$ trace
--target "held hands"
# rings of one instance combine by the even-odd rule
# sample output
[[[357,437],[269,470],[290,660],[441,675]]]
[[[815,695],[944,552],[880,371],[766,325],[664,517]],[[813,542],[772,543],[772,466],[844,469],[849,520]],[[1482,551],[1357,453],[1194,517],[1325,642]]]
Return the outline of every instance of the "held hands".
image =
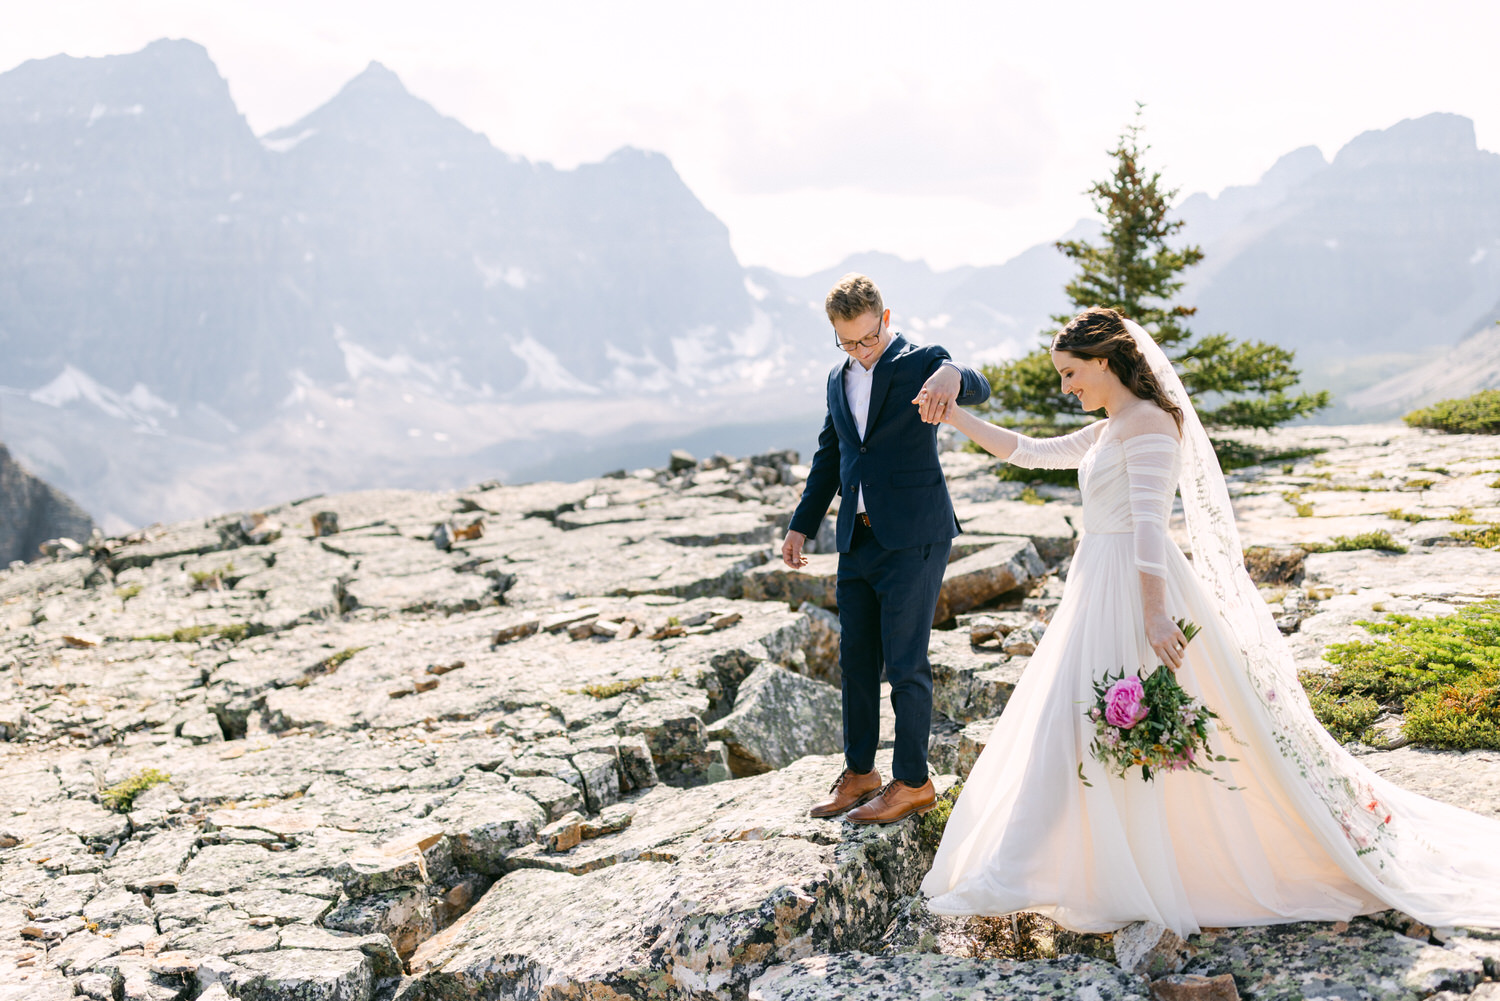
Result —
[[[802,552],[806,539],[805,534],[795,531],[788,531],[782,547],[782,559],[790,569],[799,569],[806,566],[809,562]]]
[[[926,381],[916,397],[911,402],[918,406],[921,419],[928,424],[949,423],[958,410],[956,399],[962,387],[961,375],[952,366],[944,364]]]
[[[1181,667],[1188,638],[1179,625],[1163,612],[1147,615],[1145,624],[1148,641],[1163,663],[1175,672]]]

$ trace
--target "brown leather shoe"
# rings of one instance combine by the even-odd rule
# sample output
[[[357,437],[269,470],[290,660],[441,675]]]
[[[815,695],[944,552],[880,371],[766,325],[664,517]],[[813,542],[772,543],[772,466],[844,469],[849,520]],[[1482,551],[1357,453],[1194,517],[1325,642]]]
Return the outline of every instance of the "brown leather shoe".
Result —
[[[830,798],[812,807],[809,814],[815,818],[827,818],[843,813],[859,805],[878,793],[883,783],[877,769],[866,773],[857,773],[846,767],[830,789]]]
[[[920,787],[913,787],[899,780],[893,780],[882,789],[879,795],[869,802],[848,814],[845,820],[857,824],[888,824],[902,819],[914,813],[925,814],[936,805],[935,789],[930,778]]]

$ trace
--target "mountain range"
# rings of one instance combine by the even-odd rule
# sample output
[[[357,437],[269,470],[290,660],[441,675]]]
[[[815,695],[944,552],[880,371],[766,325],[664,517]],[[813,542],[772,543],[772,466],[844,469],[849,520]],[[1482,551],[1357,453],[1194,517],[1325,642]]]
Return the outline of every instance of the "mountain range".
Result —
[[[822,376],[837,359],[820,302],[837,275],[857,268],[877,277],[903,331],[974,360],[997,360],[1025,350],[1066,302],[1061,289],[1072,267],[1048,242],[1001,265],[934,271],[922,263],[869,252],[811,276],[787,276],[737,261],[726,228],[688,189],[664,155],[628,148],[568,171],[512,155],[408,92],[392,72],[375,62],[305,119],[256,137],[203,47],[166,39],[128,56],[34,59],[0,75],[0,435],[29,467],[72,494],[110,530],[318,492],[381,485],[436,487],[483,479],[585,474],[657,461],[670,445],[738,451],[811,443],[820,417]],[[1357,137],[1329,161],[1312,147],[1283,156],[1257,184],[1183,200],[1184,236],[1207,251],[1184,296],[1201,307],[1196,326],[1296,347],[1309,384],[1358,390],[1487,328],[1500,309],[1500,156],[1477,149],[1471,121],[1439,113]],[[1070,235],[1097,233],[1085,220]]]

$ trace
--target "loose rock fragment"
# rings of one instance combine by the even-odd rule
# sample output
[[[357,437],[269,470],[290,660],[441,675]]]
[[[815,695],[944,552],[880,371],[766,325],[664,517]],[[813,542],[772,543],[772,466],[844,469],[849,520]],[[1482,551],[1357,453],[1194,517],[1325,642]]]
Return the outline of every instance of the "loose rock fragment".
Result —
[[[499,628],[492,639],[492,645],[497,646],[523,639],[537,633],[541,625],[540,620],[535,617],[527,617],[517,622]]]
[[[1114,933],[1113,942],[1117,965],[1128,972],[1149,977],[1157,977],[1182,970],[1186,957],[1186,943],[1172,931],[1159,924],[1151,922],[1135,922]]]
[[[585,819],[581,813],[572,812],[543,828],[538,832],[537,839],[547,851],[555,853],[568,851],[579,844],[583,839],[583,826]]]
[[[253,545],[266,545],[280,538],[283,530],[281,524],[262,513],[251,513],[241,518],[238,524],[239,531],[246,541]]]
[[[1211,977],[1187,974],[1172,974],[1150,982],[1150,990],[1153,1001],[1241,1001],[1233,977],[1227,974]]]

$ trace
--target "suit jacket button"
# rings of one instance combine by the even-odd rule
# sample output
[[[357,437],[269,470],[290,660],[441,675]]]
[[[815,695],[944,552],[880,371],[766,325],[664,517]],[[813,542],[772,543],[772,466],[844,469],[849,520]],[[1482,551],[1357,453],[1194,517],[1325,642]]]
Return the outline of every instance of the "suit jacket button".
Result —
[[[859,450],[861,454],[863,454],[867,452],[867,447],[861,446]]]

